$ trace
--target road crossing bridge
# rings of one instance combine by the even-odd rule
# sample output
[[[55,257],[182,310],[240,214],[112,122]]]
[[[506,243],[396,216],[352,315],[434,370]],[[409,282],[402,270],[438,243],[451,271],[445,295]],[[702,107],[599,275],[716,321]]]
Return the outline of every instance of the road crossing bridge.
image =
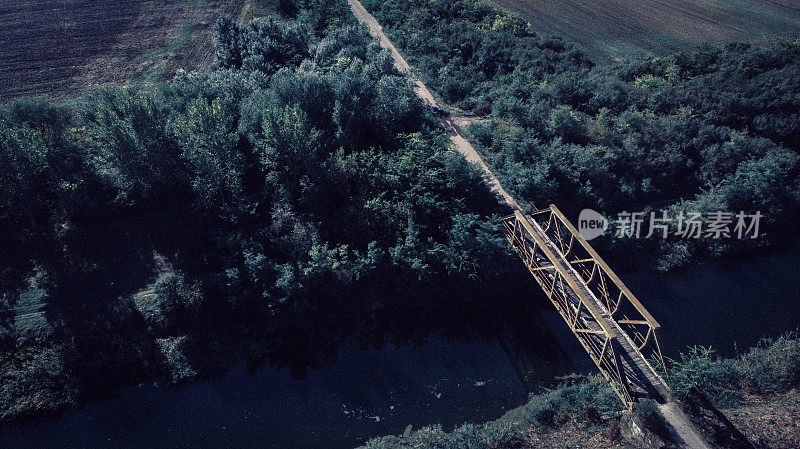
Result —
[[[631,409],[640,399],[649,398],[657,402],[667,428],[680,448],[709,449],[700,433],[672,396],[666,384],[651,364],[664,365],[656,335],[660,325],[554,205],[531,213],[506,191],[475,149],[463,135],[457,121],[444,111],[439,118],[440,125],[448,131],[454,148],[483,171],[485,182],[501,203],[514,212],[504,219],[505,232],[510,243],[623,403]],[[352,12],[389,51],[397,68],[412,80],[415,92],[425,105],[437,111],[443,111],[433,95],[413,73],[410,67],[385,34],[380,25],[358,0],[347,0]]]

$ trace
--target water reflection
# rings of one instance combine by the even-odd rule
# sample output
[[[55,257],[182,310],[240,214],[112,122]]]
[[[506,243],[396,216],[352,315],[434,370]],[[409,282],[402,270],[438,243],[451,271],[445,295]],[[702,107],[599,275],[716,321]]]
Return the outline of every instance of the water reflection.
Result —
[[[143,385],[112,399],[68,411],[59,417],[6,427],[0,437],[0,446],[33,448],[102,447],[192,447],[349,448],[362,444],[370,437],[402,433],[409,425],[415,428],[437,422],[449,428],[468,422],[478,423],[498,418],[505,411],[526,402],[528,391],[552,384],[556,376],[575,370],[570,359],[566,356],[561,341],[570,341],[567,335],[555,338],[548,329],[549,314],[547,301],[530,285],[519,283],[500,299],[461,302],[457,308],[443,304],[427,310],[416,307],[351,314],[352,310],[319,309],[313,319],[307,314],[285,320],[285,335],[273,328],[270,337],[253,336],[253,340],[271,341],[261,356],[238,364],[229,372],[176,388]]]

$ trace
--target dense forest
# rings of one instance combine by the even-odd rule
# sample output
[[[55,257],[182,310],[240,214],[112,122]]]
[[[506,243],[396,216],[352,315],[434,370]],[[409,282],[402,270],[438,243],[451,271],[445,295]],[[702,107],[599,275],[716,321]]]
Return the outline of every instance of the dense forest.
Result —
[[[800,145],[800,41],[786,41],[760,46],[733,44],[721,47],[705,46],[664,57],[632,59],[611,65],[595,65],[589,56],[558,38],[536,35],[522,19],[475,0],[437,0],[426,2],[365,0],[365,4],[420,73],[423,80],[448,103],[489,119],[472,125],[470,131],[480,150],[508,189],[540,207],[554,202],[573,219],[582,208],[593,208],[612,218],[622,211],[667,212],[672,218],[681,212],[762,212],[761,226],[766,238],[749,241],[703,239],[599,242],[627,255],[631,246],[639,246],[638,254],[660,254],[658,268],[667,269],[705,255],[760,246],[796,229],[800,199],[798,152]]]
[[[503,277],[517,274],[498,228],[497,208],[475,169],[449,148],[449,138],[424,111],[408,80],[394,69],[390,56],[353,20],[344,1],[277,2],[281,14],[241,25],[227,18],[217,24],[216,61],[212,71],[180,74],[154,91],[122,89],[100,91],[69,107],[44,99],[23,99],[5,104],[0,112],[0,232],[4,249],[0,255],[0,348],[0,418],[63,406],[144,379],[163,376],[179,381],[226,366],[224,361],[270,356],[270,361],[300,370],[335,356],[338,341],[355,335],[370,345],[410,337],[426,326],[441,326],[442,309],[451,317],[497,288]],[[412,322],[408,331],[394,322],[403,317]]]
[[[344,0],[264,1],[275,13],[242,25],[228,18],[217,22],[214,67],[204,72],[183,73],[154,89],[120,88],[100,91],[64,105],[45,98],[16,100],[0,106],[0,421],[61,408],[152,378],[179,382],[227,369],[236,360],[287,365],[296,372],[333,360],[342,340],[373,346],[412,340],[457,323],[464,308],[480,309],[481,321],[471,326],[494,333],[493,314],[520,315],[508,306],[538,290],[507,248],[499,226],[499,206],[481,181],[481,174],[450,147],[449,137],[414,94],[409,80],[394,68],[390,55],[354,21]],[[645,58],[603,67],[562,39],[535,35],[522,20],[474,0],[365,1],[434,92],[454,107],[486,118],[471,125],[468,133],[510,191],[537,205],[556,203],[572,217],[585,206],[611,215],[624,210],[762,211],[767,238],[744,243],[733,240],[658,241],[600,240],[599,245],[637,264],[636,255],[660,254],[657,267],[667,269],[704,255],[763,245],[795,227],[799,202],[800,42],[781,42],[761,47],[742,44],[700,48],[663,58]],[[686,389],[712,378],[726,396],[769,371],[780,392],[797,385],[796,337],[774,346],[781,366],[722,362],[700,351],[677,363],[673,386]],[[527,406],[526,423],[549,425],[582,406],[612,412],[610,390],[595,380],[554,390],[546,401]],[[469,438],[484,438],[482,428],[468,427]]]

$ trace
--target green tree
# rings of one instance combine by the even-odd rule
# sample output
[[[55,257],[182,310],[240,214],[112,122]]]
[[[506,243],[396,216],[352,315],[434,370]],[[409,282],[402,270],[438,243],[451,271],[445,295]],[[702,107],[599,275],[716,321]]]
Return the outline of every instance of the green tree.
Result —
[[[180,193],[183,186],[188,185],[187,171],[180,158],[181,151],[166,131],[169,111],[162,109],[149,93],[129,89],[102,93],[96,103],[90,106],[86,112],[86,121],[92,144],[96,146],[97,157],[94,162],[100,171],[108,174],[124,196],[132,200]]]
[[[188,105],[186,112],[172,118],[168,126],[169,133],[177,141],[181,151],[181,157],[191,174],[191,184],[201,203],[208,208],[219,208],[224,212],[231,213],[238,210],[242,189],[241,177],[244,170],[244,157],[238,145],[238,135],[234,126],[235,117],[232,112],[225,108],[219,98],[212,101],[199,97]]]
[[[222,16],[217,22],[215,26],[215,65],[224,69],[237,69],[242,67],[242,52],[243,54],[241,31],[238,23],[228,16]]]
[[[321,176],[321,163],[325,156],[321,147],[320,132],[309,124],[306,114],[297,106],[284,106],[286,107],[270,110],[265,113],[262,124],[263,134],[258,144],[262,162],[268,181],[272,186],[285,188],[293,199],[306,198]]]

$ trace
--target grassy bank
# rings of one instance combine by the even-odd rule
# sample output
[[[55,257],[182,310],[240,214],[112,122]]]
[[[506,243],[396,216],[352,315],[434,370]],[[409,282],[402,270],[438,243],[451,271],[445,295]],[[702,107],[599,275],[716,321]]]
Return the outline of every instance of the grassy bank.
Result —
[[[600,376],[574,379],[541,394],[532,395],[528,403],[510,412],[496,421],[484,424],[467,424],[450,432],[444,432],[440,426],[431,426],[398,436],[389,436],[372,440],[364,447],[371,449],[443,449],[448,448],[491,449],[579,447],[594,448],[630,447],[620,436],[619,427],[620,402]],[[768,409],[772,415],[796,416],[800,409],[796,406],[800,395],[796,390],[800,383],[800,339],[796,333],[790,333],[776,339],[764,341],[734,358],[725,359],[717,357],[709,349],[693,348],[676,360],[669,363],[666,379],[674,393],[688,409],[695,399],[696,389],[704,392],[723,413],[745,431],[747,439],[763,448],[786,448],[799,438],[798,429],[793,425],[778,429],[762,425],[751,411]],[[729,447],[722,430],[701,419],[698,423],[710,439],[723,447]],[[636,412],[645,418],[648,412],[644,407]]]

